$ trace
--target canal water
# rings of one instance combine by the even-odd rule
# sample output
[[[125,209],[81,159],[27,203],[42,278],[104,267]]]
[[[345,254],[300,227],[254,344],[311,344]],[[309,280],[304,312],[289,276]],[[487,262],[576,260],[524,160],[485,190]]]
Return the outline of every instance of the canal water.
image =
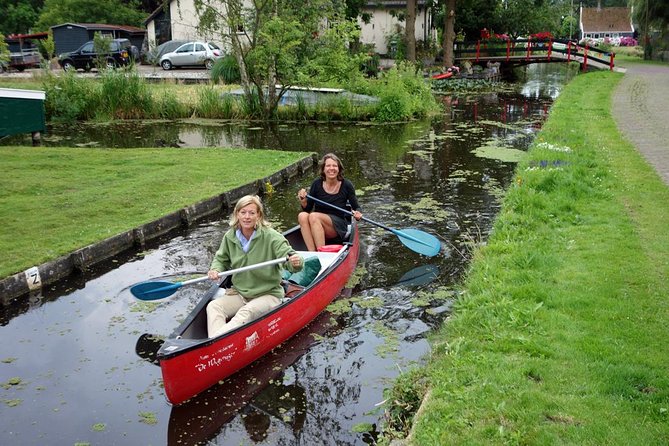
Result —
[[[0,355],[0,440],[1,444],[180,445],[198,444],[349,445],[373,444],[383,418],[384,391],[398,374],[422,363],[429,350],[428,333],[446,321],[457,284],[467,267],[473,245],[485,242],[517,161],[545,120],[551,104],[571,74],[557,64],[531,68],[527,77],[504,93],[442,97],[445,113],[432,121],[393,125],[290,124],[271,126],[199,121],[62,126],[50,127],[43,144],[89,147],[115,147],[121,150],[158,145],[188,147],[216,146],[335,152],[344,160],[345,176],[354,182],[365,217],[393,228],[417,228],[440,237],[444,249],[438,257],[425,258],[404,247],[392,233],[361,221],[361,255],[354,277],[340,298],[307,328],[271,354],[181,406],[171,407],[165,399],[155,354],[161,339],[169,334],[196,303],[207,284],[184,287],[168,299],[149,303],[136,301],[128,290],[135,283],[152,278],[170,279],[205,272],[228,224],[224,214],[149,244],[143,251],[124,253],[89,272],[45,289],[42,294],[0,310],[0,335],[4,341]],[[269,219],[282,231],[294,225],[299,208],[295,196],[298,189],[310,185],[315,172],[278,187],[266,199]]]

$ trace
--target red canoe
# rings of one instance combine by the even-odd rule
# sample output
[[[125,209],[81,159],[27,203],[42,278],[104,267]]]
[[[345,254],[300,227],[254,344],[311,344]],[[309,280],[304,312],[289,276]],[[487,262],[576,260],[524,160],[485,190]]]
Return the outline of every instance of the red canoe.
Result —
[[[432,76],[432,79],[438,80],[441,79],[449,78],[453,76],[453,72],[450,71],[448,72],[435,75]]]
[[[281,305],[259,319],[213,339],[207,338],[206,305],[216,293],[218,287],[214,286],[207,292],[186,319],[164,342],[157,354],[161,369],[166,396],[172,404],[178,405],[255,361],[294,335],[310,322],[329,305],[345,286],[357,263],[359,252],[359,238],[357,228],[353,220],[350,241],[345,243],[335,252],[307,252],[298,227],[293,228],[284,234],[293,247],[307,257],[318,256],[322,267],[319,275],[305,288],[291,292]]]

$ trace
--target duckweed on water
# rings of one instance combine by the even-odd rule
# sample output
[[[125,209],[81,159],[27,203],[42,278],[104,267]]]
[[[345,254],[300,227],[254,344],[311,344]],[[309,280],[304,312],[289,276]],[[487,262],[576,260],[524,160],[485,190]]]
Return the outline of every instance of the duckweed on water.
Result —
[[[139,412],[140,422],[151,425],[154,425],[158,423],[158,421],[156,417],[156,414],[152,412]]]
[[[22,403],[22,400],[20,399],[7,399],[9,400],[4,400],[5,404],[10,407],[15,407]]]
[[[103,432],[106,428],[106,424],[104,423],[97,423],[92,426],[92,430],[96,432]]]
[[[13,387],[16,387],[22,384],[22,379],[19,377],[12,377],[7,381],[1,384],[0,385],[2,387],[5,389],[9,389]]]
[[[526,152],[517,149],[513,149],[502,145],[496,144],[494,140],[490,140],[484,145],[479,147],[473,151],[474,155],[481,158],[495,159],[504,162],[518,162],[526,156]]]
[[[449,217],[449,213],[443,209],[443,205],[431,197],[422,197],[418,202],[412,203],[407,201],[406,205],[409,209],[409,218],[416,219],[423,221],[426,215],[431,215],[433,221],[439,221],[437,222],[446,221]]]
[[[445,301],[452,300],[455,294],[454,290],[444,287],[440,287],[433,291],[429,292],[419,292],[417,296],[411,300],[412,304],[417,307],[425,307],[429,306],[433,304],[438,304]]]
[[[17,360],[17,358],[13,357],[9,357],[1,360],[2,363],[11,363]]]
[[[396,333],[382,321],[376,321],[372,328],[372,331],[384,339],[384,343],[376,347],[377,354],[382,358],[385,358],[392,354],[396,354],[399,350],[399,340]]]
[[[331,303],[326,309],[335,316],[345,314],[351,312],[351,308],[352,304],[351,299],[340,299]]]
[[[366,268],[359,266],[358,265],[350,277],[345,286],[347,288],[353,288],[360,283],[361,279],[365,276],[367,272]]]
[[[135,302],[130,308],[130,312],[139,312],[147,314],[154,312],[158,308],[159,304],[158,302],[153,302],[143,301],[141,302]]]
[[[374,426],[370,423],[359,423],[355,425],[354,425],[352,429],[352,432],[357,433],[361,433],[370,432],[374,430]]]
[[[358,298],[353,301],[361,308],[379,308],[383,306],[383,300],[378,297],[369,297],[362,299]]]

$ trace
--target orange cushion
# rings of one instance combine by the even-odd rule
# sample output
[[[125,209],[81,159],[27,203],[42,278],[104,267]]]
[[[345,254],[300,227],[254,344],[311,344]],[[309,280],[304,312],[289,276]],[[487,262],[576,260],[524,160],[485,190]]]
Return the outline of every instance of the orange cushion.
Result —
[[[325,245],[318,248],[319,253],[320,252],[337,252],[344,247],[343,246],[343,245],[336,244],[334,245]]]

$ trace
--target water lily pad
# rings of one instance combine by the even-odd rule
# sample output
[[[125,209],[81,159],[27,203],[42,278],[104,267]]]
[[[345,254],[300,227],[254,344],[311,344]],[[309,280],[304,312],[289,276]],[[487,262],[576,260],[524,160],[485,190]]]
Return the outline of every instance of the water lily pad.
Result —
[[[490,141],[485,145],[479,147],[473,151],[474,155],[478,157],[498,160],[504,162],[518,162],[527,154],[524,151],[504,146],[497,145],[494,141]]]

